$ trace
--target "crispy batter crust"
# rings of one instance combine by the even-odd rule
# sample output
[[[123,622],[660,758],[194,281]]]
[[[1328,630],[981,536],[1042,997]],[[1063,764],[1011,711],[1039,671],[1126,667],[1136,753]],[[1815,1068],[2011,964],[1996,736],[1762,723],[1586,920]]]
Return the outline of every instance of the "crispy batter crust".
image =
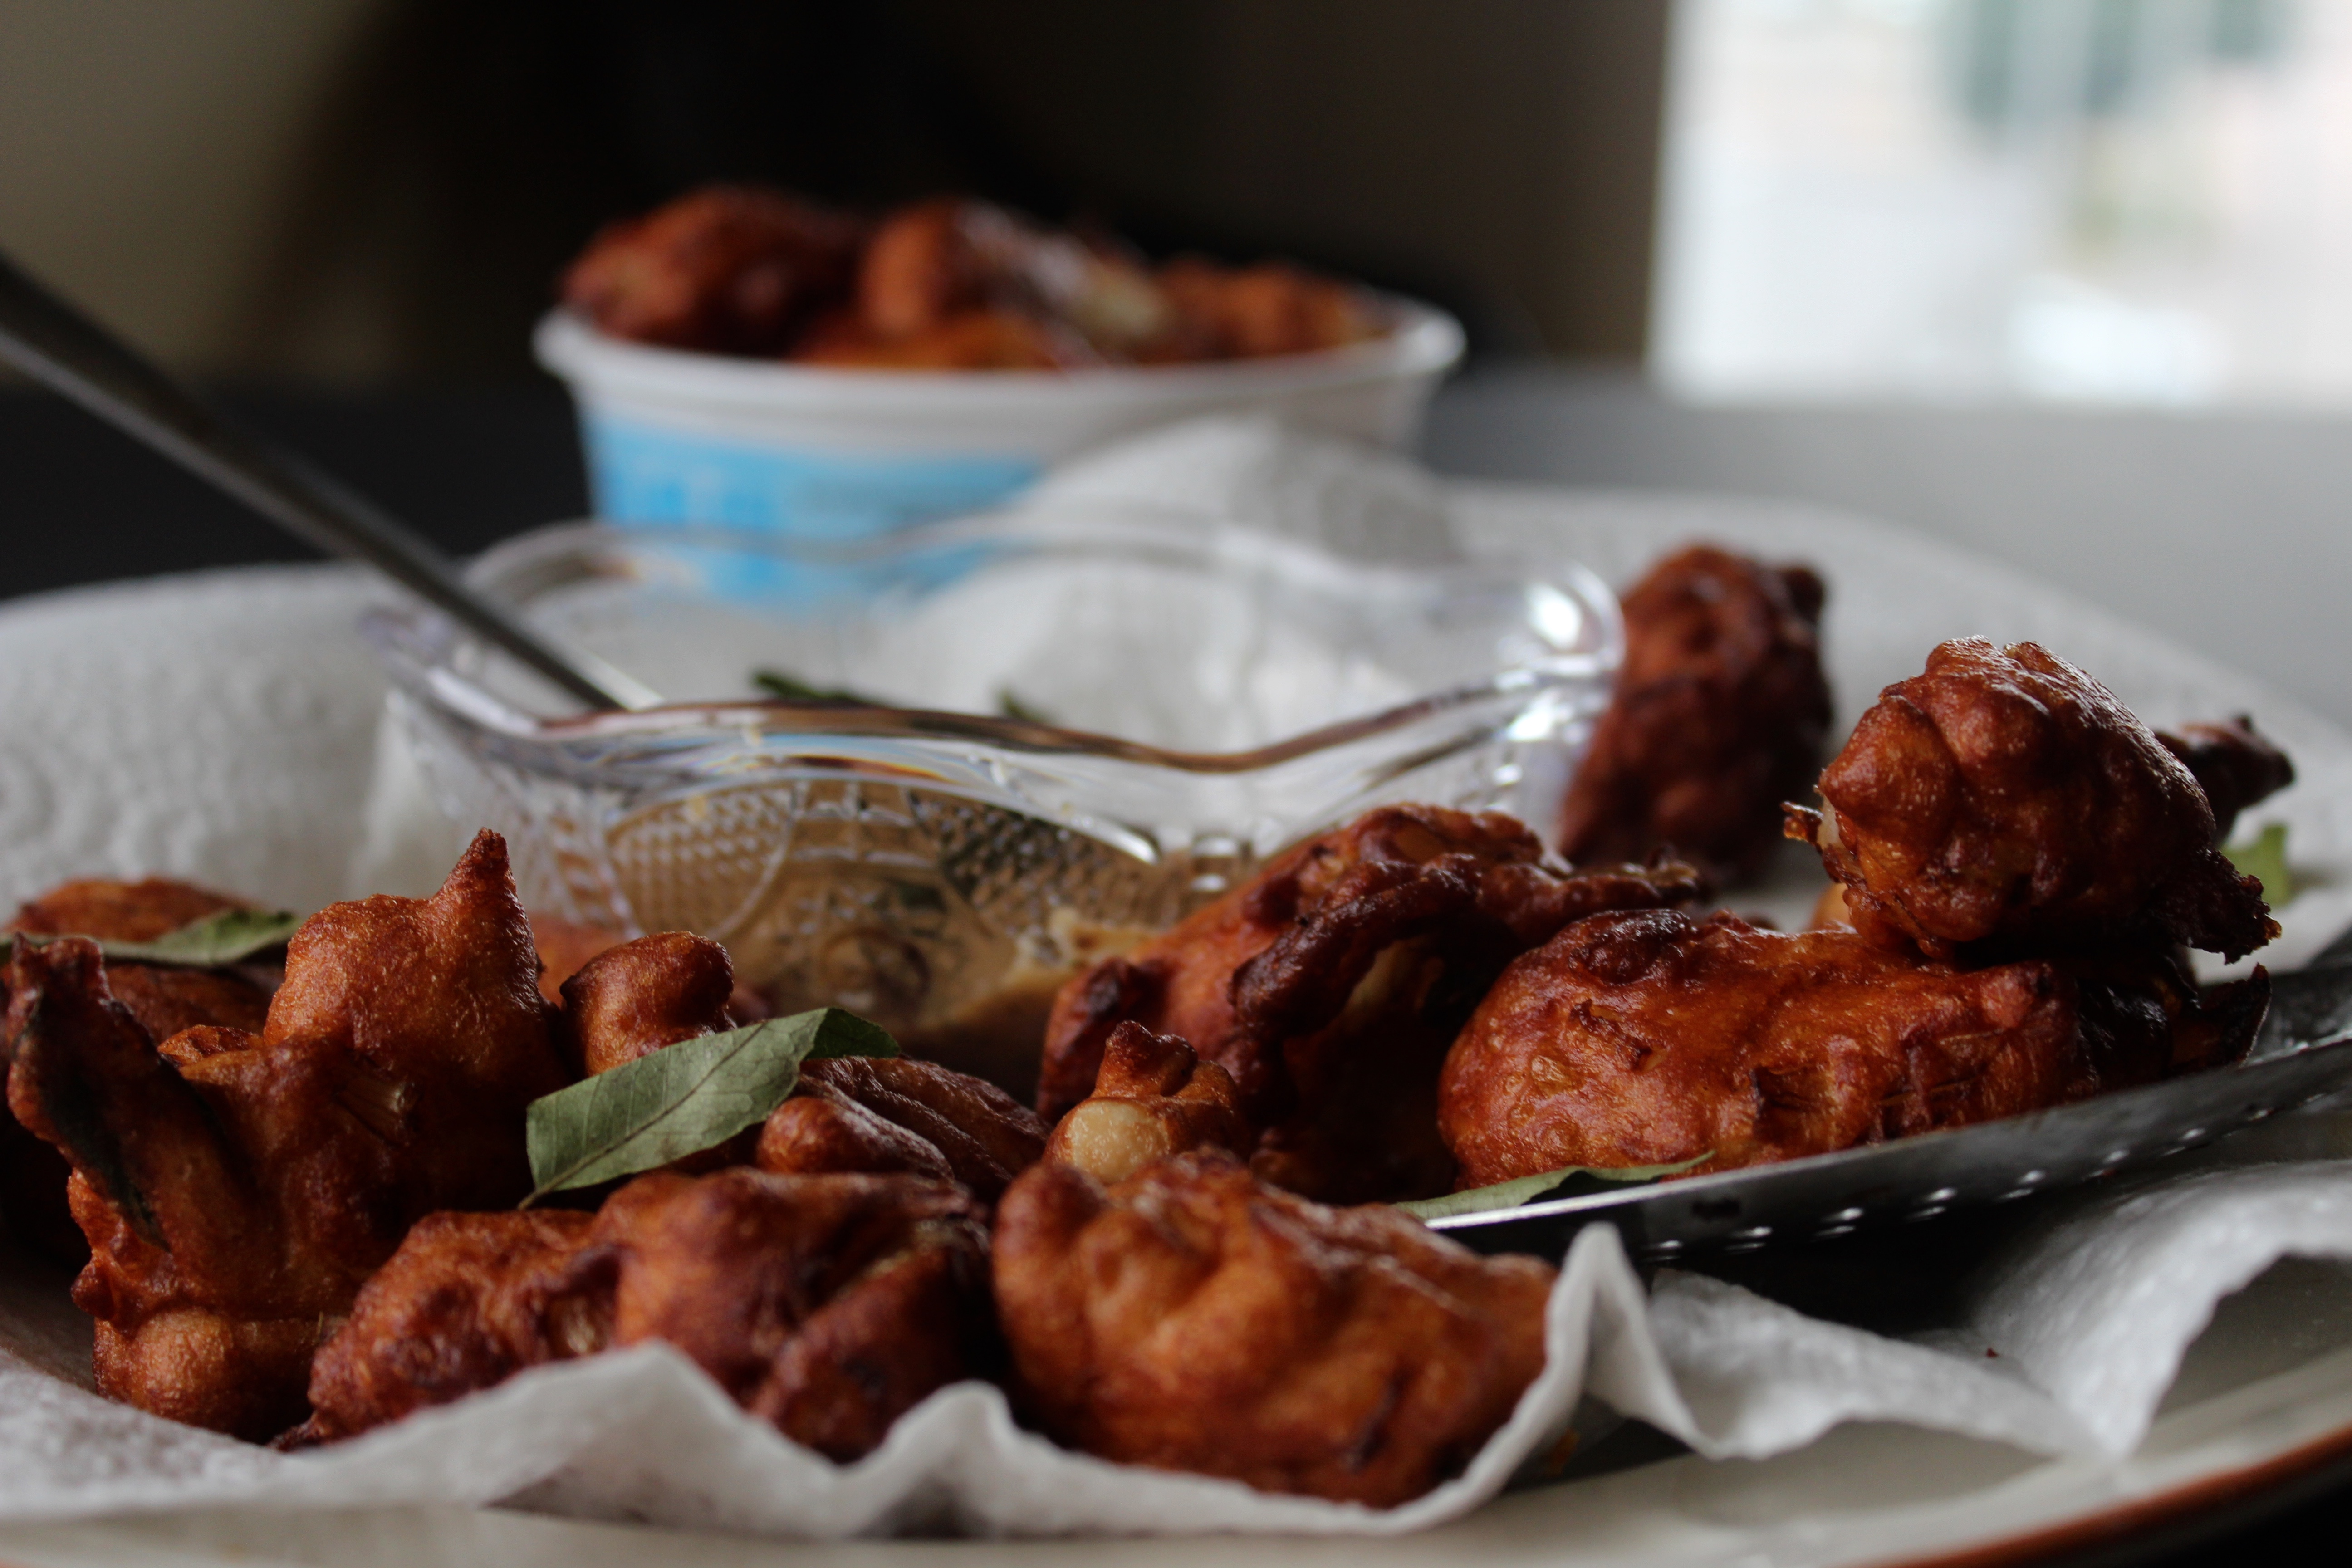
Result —
[[[1780,833],[1780,805],[1805,793],[1821,763],[1832,705],[1817,638],[1824,590],[1819,576],[1801,565],[1772,567],[1715,547],[1689,547],[1661,561],[1622,599],[1627,653],[1610,705],[1562,803],[1559,835],[1561,852],[1575,861],[1642,861],[1664,847],[1700,866],[1720,881],[1758,871]]]
[[[299,1440],[333,1440],[493,1385],[526,1367],[653,1340],[676,1345],[742,1405],[794,1439],[836,1460],[854,1460],[877,1446],[898,1415],[941,1385],[992,1368],[997,1357],[987,1287],[987,1243],[971,1198],[950,1184],[901,1176],[779,1176],[739,1168],[699,1178],[656,1173],[620,1189],[596,1215],[546,1213],[440,1215],[423,1222],[360,1296],[350,1319],[319,1354],[310,1388],[316,1411]]]
[[[1003,1091],[977,1078],[916,1058],[839,1058],[809,1062],[803,1069],[800,1087],[761,1130],[755,1163],[763,1170],[803,1173],[918,1171],[953,1178],[984,1202],[993,1202],[1013,1177],[1041,1157],[1047,1132],[1039,1118]],[[874,1144],[871,1157],[848,1152],[864,1148],[865,1129],[877,1122],[888,1142]],[[914,1140],[930,1153],[911,1151],[902,1164],[894,1133]],[[835,1152],[830,1130],[856,1129]],[[819,1128],[829,1130],[814,1142],[809,1132]]]
[[[1160,1160],[1198,1148],[1220,1148],[1245,1157],[1255,1142],[1239,1110],[1238,1094],[1230,1076],[1215,1063],[1201,1061],[1186,1042],[1173,1036],[1159,1035],[1130,1020],[1116,1026],[1108,1042],[1093,1094],[1061,1119],[1046,1146],[1044,1157],[1085,1172],[1100,1182],[1115,1183]]]
[[[595,1222],[593,1215],[558,1209],[487,1214],[438,1213],[417,1223],[388,1262],[361,1289],[348,1319],[320,1349],[310,1368],[307,1394],[313,1413],[295,1441],[305,1444],[342,1438],[492,1385],[530,1366],[600,1351],[611,1342],[613,1268],[578,1265]]]
[[[63,1152],[75,1169],[68,1202],[93,1251],[74,1297],[115,1339],[99,1362],[102,1390],[146,1408],[251,1437],[268,1436],[287,1412],[254,1391],[300,1387],[310,1344],[266,1325],[337,1316],[418,1217],[438,1209],[511,1205],[530,1186],[521,1133],[524,1105],[568,1082],[500,840],[485,832],[431,900],[377,898],[323,910],[297,933],[262,1036],[211,1027],[187,1031],[159,1047],[110,994],[94,944],[69,939],[17,953],[10,973],[16,1043],[7,1094],[18,1121]]]
[[[692,193],[641,217],[615,222],[598,234],[567,272],[562,286],[566,303],[612,335],[678,348],[745,354],[781,353],[811,314],[845,287],[862,232],[855,221],[770,190],[720,184]]]
[[[207,915],[240,906],[239,900],[186,883],[163,878],[127,881],[87,878],[62,883],[20,907],[6,930],[42,935],[78,934],[109,940],[151,941]],[[270,994],[266,966],[253,965],[236,971],[201,970],[118,962],[105,965],[110,992],[155,1040],[197,1025],[218,1025],[253,1032],[262,1028]],[[0,1207],[13,1234],[46,1254],[78,1263],[88,1255],[86,1245],[67,1207],[66,1184],[69,1168],[55,1150],[8,1118],[0,1117]],[[0,1071],[4,1071],[16,1028],[0,1035]]]
[[[2157,739],[2187,767],[2205,794],[2215,817],[2215,843],[2226,842],[2242,811],[2294,783],[2294,769],[2286,754],[2255,730],[2251,716],[2242,715],[2216,723],[2193,723],[2181,726],[2178,731],[2157,731]]]
[[[1244,1116],[1259,1133],[1253,1166],[1276,1184],[1331,1202],[1425,1196],[1451,1186],[1452,1160],[1434,1134],[1435,1071],[1460,1025],[1502,965],[1576,918],[1600,910],[1669,906],[1697,895],[1696,874],[1676,866],[1569,874],[1545,862],[1536,837],[1510,817],[1425,805],[1391,805],[1286,852],[1257,877],[1156,938],[1075,978],[1059,995],[1045,1042],[1039,1106],[1055,1120],[1092,1091],[1108,1036],[1125,1021],[1181,1038],[1232,1076]]]
[[[565,1018],[583,1071],[592,1075],[606,1071],[681,1041],[736,1026],[729,1008],[734,994],[731,961],[721,944],[690,933],[667,931],[614,945],[589,959],[560,986]]]
[[[752,1133],[677,1163],[675,1169],[690,1173],[743,1163],[784,1173],[911,1173],[957,1180],[989,1202],[1042,1152],[1046,1130],[1032,1111],[982,1079],[919,1059],[847,1058],[807,1062],[793,1094]],[[731,1027],[741,993],[733,987],[730,961],[720,944],[687,933],[672,931],[611,946],[582,966],[562,987],[571,1034],[587,1073],[605,1072],[683,1040]]]
[[[1820,780],[1830,817],[1792,811],[1792,831],[1816,844],[1832,876],[1847,887],[1847,910],[1858,929],[1945,956],[1971,942],[2096,947],[2136,939],[2179,942],[2236,958],[2276,936],[2256,882],[2237,873],[2215,847],[2215,816],[2191,772],[2100,684],[2034,644],[2001,649],[1973,637],[1943,644],[1930,654],[1925,673],[1885,689]]]
[[[566,302],[609,334],[671,346],[850,367],[941,371],[1032,370],[1251,357],[1329,350],[1381,335],[1390,325],[1376,301],[1355,286],[1281,262],[1232,268],[1192,256],[1155,269],[1108,240],[1041,227],[994,204],[948,195],[898,206],[868,228],[776,191],[721,184],[691,193],[648,215],[606,226],[571,268],[562,284]]]
[[[1702,1172],[1788,1159],[2044,1107],[2099,1087],[2080,1044],[2076,984],[2050,963],[2026,961],[1966,973],[1880,947],[1848,931],[1771,933],[1721,913],[1701,922],[1667,910],[1599,916],[1578,923],[1511,966],[1480,1006],[1446,1059],[1438,1121],[1467,1188],[1573,1166],[1623,1168],[1709,1157]]]
[[[1265,1489],[1389,1507],[1415,1497],[1458,1470],[1507,1415],[1543,1363],[1545,1306],[1555,1271],[1530,1258],[1480,1258],[1386,1205],[1331,1210],[1266,1185],[1222,1152],[1202,1151],[1155,1164],[1108,1189],[1070,1166],[1044,1163],[1013,1184],[997,1211],[995,1292],[1024,1412],[1055,1440],[1108,1459],[1229,1478]]]

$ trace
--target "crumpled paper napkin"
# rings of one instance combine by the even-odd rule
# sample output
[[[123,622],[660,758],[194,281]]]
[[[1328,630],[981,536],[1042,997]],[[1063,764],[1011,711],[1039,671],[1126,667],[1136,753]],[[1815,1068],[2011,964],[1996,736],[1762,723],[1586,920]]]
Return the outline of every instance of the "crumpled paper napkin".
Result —
[[[1201,1478],[1121,1468],[1057,1449],[1013,1424],[999,1393],[975,1384],[946,1389],[901,1421],[879,1453],[836,1468],[745,1416],[685,1360],[657,1346],[536,1371],[478,1396],[329,1450],[284,1457],[148,1416],[88,1392],[88,1325],[65,1300],[62,1275],[21,1262],[0,1268],[0,1518],[35,1519],[231,1503],[303,1509],[404,1502],[493,1503],[688,1526],[816,1538],[944,1526],[995,1533],[1404,1532],[1467,1512],[1557,1449],[1559,1434],[1601,1406],[1646,1420],[1709,1457],[1758,1458],[1799,1447],[1843,1421],[1901,1421],[2054,1454],[2126,1454],[2144,1436],[2183,1353],[2220,1299],[2286,1255],[2352,1259],[2352,1119],[2302,1113],[2166,1169],[2183,1173],[2143,1187],[2093,1189],[2010,1246],[1937,1332],[1901,1341],[1811,1318],[1696,1272],[1659,1274],[1646,1288],[1608,1228],[1578,1238],[1549,1308],[1547,1370],[1465,1474],[1411,1505],[1385,1512],[1265,1494]],[[167,870],[302,908],[363,889],[348,879],[383,689],[348,626],[368,590],[353,574],[325,568],[226,573],[29,601],[0,615],[0,898],[20,898],[65,875]],[[2252,707],[2268,722],[2280,712],[2310,784],[2284,798],[2304,857],[2342,860],[2347,740],[2336,731],[2144,634],[2126,635],[2066,599],[1853,522],[1764,508],[1481,492],[1255,426],[1224,424],[1171,433],[1072,469],[1070,489],[1150,494],[1179,474],[1201,506],[1264,498],[1261,525],[1369,555],[1440,549],[1422,537],[1433,516],[1473,551],[1570,547],[1615,577],[1664,546],[1702,532],[1792,555],[1834,550],[1831,661],[1848,709],[1919,638],[1976,628],[2051,639],[2086,626],[2100,645],[2084,661],[2158,719]],[[1902,605],[1901,637],[1867,618],[1880,604]]]
[[[1711,1458],[1760,1458],[1803,1446],[1843,1421],[1897,1421],[2052,1454],[2127,1454],[2144,1436],[2182,1355],[2220,1300],[2286,1255],[2352,1259],[2352,1161],[2234,1164],[2086,1201],[2012,1248],[1953,1327],[1913,1342],[1809,1318],[1699,1273],[1664,1273],[1646,1291],[1612,1227],[1589,1227],[1574,1242],[1549,1305],[1547,1366],[1512,1416],[1460,1478],[1390,1511],[1267,1494],[1206,1478],[1127,1468],[1063,1450],[1018,1426],[994,1387],[965,1384],[941,1391],[900,1420],[879,1452],[845,1468],[802,1450],[739,1409],[686,1359],[658,1345],[534,1370],[486,1393],[325,1450],[283,1457],[113,1405],[59,1377],[70,1335],[55,1300],[12,1279],[0,1311],[0,1518],[50,1519],[227,1503],[289,1508],[507,1501],[555,1512],[749,1533],[828,1538],[942,1527],[985,1534],[1405,1533],[1471,1510],[1552,1450],[1586,1396],[1650,1423]],[[2352,1116],[2339,1116],[2330,1137],[2351,1148]]]

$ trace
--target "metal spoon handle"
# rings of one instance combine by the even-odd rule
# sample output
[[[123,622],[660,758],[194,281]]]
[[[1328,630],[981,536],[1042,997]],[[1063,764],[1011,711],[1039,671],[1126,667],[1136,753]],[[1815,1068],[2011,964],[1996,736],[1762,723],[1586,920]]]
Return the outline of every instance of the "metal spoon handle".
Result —
[[[31,278],[0,254],[0,357],[213,483],[283,529],[325,552],[370,564],[584,702],[599,709],[643,709],[661,700],[653,691],[585,652],[557,648],[506,609],[466,584],[454,563],[403,524],[303,462],[238,427],[230,418]]]

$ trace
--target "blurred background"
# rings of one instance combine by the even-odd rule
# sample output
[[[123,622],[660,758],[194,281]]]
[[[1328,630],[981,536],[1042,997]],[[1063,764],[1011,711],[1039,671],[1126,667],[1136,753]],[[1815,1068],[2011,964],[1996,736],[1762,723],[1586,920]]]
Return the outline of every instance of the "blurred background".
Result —
[[[1453,304],[1494,351],[1637,359],[1644,343],[1667,8],[1640,0],[1437,6],[1409,0],[1201,0],[806,3],[792,0],[12,0],[0,69],[0,226],[20,256],[153,349],[216,376],[313,378],[348,384],[527,376],[529,331],[562,265],[600,223],[715,178],[768,180],[866,208],[943,190],[972,190],[1053,220],[1091,219],[1156,250],[1289,254]]]
[[[0,246],[98,314],[461,550],[586,506],[568,405],[528,350],[557,270],[599,225],[711,178],[767,179],[864,208],[950,188],[1121,232],[1150,254],[1285,255],[1443,303],[1469,327],[1472,363],[1435,405],[1424,456],[1454,474],[1773,496],[1853,509],[1987,551],[2160,626],[2352,721],[2334,673],[2352,654],[2331,585],[2352,575],[2352,0],[9,0],[0,33]],[[0,593],[290,552],[87,419],[16,391],[0,425],[12,549]]]
[[[1438,300],[1465,317],[1483,354],[1652,363],[1673,391],[1696,398],[2026,397],[2172,405],[2343,402],[2352,386],[2352,7],[2336,0],[1608,0],[1441,6],[1403,0],[877,1],[856,6],[754,0],[12,0],[0,61],[0,226],[17,253],[152,349],[208,375],[367,385],[529,377],[526,335],[562,264],[599,224],[713,178],[765,179],[866,208],[945,189],[971,190],[1050,218],[1106,224],[1153,251],[1281,252]]]

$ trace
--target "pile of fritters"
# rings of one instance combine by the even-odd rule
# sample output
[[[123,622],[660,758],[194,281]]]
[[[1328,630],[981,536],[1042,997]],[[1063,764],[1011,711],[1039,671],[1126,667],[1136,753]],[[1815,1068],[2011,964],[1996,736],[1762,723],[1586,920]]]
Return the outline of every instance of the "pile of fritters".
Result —
[[[657,1339],[685,1352],[746,1408],[811,1449],[845,1462],[873,1451],[898,1415],[948,1383],[993,1378],[1041,1429],[1091,1452],[1377,1504],[1401,1502],[1452,1474],[1506,1417],[1541,1362],[1548,1265],[1479,1258],[1386,1208],[1339,1212],[1275,1188],[1223,1151],[1250,1143],[1231,1076],[1180,1041],[1130,1026],[1095,1047],[1098,1095],[1052,1146],[1038,1116],[984,1081],[909,1058],[835,1058],[806,1063],[793,1096],[748,1132],[569,1207],[526,1208],[525,1108],[536,1098],[681,1041],[735,1026],[752,1010],[720,946],[682,932],[617,942],[551,921],[542,955],[508,875],[503,842],[484,832],[432,900],[373,898],[314,915],[290,942],[274,995],[266,978],[107,962],[86,928],[152,937],[226,901],[177,884],[79,884],[26,908],[11,964],[8,1092],[18,1153],[5,1196],[26,1239],[63,1201],[88,1247],[74,1299],[95,1320],[100,1390],[150,1411],[250,1438],[299,1446],[342,1439],[541,1365]],[[1577,909],[1578,891],[1507,834],[1433,814],[1466,844],[1440,901],[1478,931],[1417,962],[1480,977]],[[1439,847],[1405,830],[1405,861],[1415,886]],[[1429,1118],[1436,1060],[1420,1047],[1421,1116]],[[1406,941],[1429,931],[1425,910],[1380,928]]]
[[[1659,562],[1621,597],[1626,650],[1612,695],[1563,802],[1559,826],[1559,851],[1575,863],[1642,860],[1664,848],[1704,870],[1721,885],[1756,873],[1780,837],[1781,804],[1807,793],[1822,763],[1832,706],[1817,635],[1826,592],[1819,576],[1802,565],[1772,566],[1703,543],[1680,550]]]
[[[1730,915],[1616,915],[1580,922],[1505,972],[1450,1051],[1440,1085],[1440,1130],[1470,1186],[1574,1166],[1614,1167],[1700,1160],[1706,1171],[1783,1159],[2012,1114],[2234,1059],[2249,1046],[2267,1002],[2267,975],[2201,992],[2188,969],[2188,945],[2240,957],[2276,934],[2256,882],[2237,873],[2216,846],[2226,826],[2199,777],[2212,776],[2228,815],[2293,776],[2283,757],[2242,722],[2160,738],[2088,677],[2032,643],[2005,649],[1969,638],[1937,647],[1924,673],[1885,690],[1819,781],[1825,812],[1790,806],[1791,834],[1815,846],[1841,893],[1837,923],[1792,936],[1757,928]]]
[[[912,370],[1067,369],[1080,366],[1255,358],[1342,347],[1387,331],[1381,310],[1358,288],[1279,262],[1234,268],[1189,256],[1154,268],[1110,241],[1043,229],[992,204],[951,196],[908,205],[869,224],[770,188],[717,185],[690,193],[649,214],[607,226],[572,264],[562,286],[565,303],[610,335],[676,348],[839,366]]]
[[[1786,805],[1789,832],[1817,849],[1837,892],[1818,929],[1789,934],[1699,911],[1712,878],[1759,865],[1783,798],[1811,780],[1829,713],[1815,638],[1819,583],[1706,548],[1674,556],[1629,601],[1630,661],[1565,816],[1569,839],[1624,863],[1571,869],[1516,820],[1432,805],[1390,805],[1281,855],[1163,934],[1075,975],[1059,994],[1044,1038],[1035,1112],[991,1083],[895,1056],[806,1063],[790,1096],[760,1126],[614,1186],[520,1208],[526,1107],[560,1088],[766,1015],[725,953],[698,936],[642,937],[544,921],[534,932],[508,873],[503,842],[483,832],[435,897],[332,905],[302,924],[280,970],[215,971],[107,960],[95,940],[150,940],[230,900],[182,883],[67,884],[21,910],[7,973],[7,1120],[0,1121],[0,1202],[31,1244],[88,1253],[73,1293],[94,1320],[100,1389],[145,1409],[257,1440],[338,1441],[534,1368],[658,1340],[787,1436],[839,1461],[881,1444],[895,1419],[950,1383],[999,1383],[1025,1421],[1060,1443],[1123,1462],[1200,1472],[1275,1489],[1390,1506],[1454,1474],[1507,1418],[1542,1360],[1549,1265],[1473,1256],[1389,1205],[1564,1168],[1699,1163],[1719,1170],[1969,1124],[2233,1058],[2260,1022],[2266,978],[2200,989],[2187,963],[2190,945],[2238,956],[2274,934],[2258,884],[2239,876],[2216,844],[2241,809],[2293,779],[2246,721],[2159,735],[2093,680],[2033,644],[1948,643],[1888,689],[1818,779],[1822,810]]]
[[[2241,809],[2293,780],[2287,760],[2242,720],[2159,736],[2091,679],[2034,645],[1944,644],[1920,676],[1886,689],[1819,779],[1825,815],[1774,798],[1819,742],[1828,710],[1812,629],[1822,596],[1812,575],[1697,547],[1667,559],[1628,597],[1629,671],[1568,801],[1574,842],[1656,857],[1646,866],[1574,873],[1549,864],[1517,824],[1422,807],[1387,807],[1285,855],[1252,883],[1066,987],[1048,1030],[1041,1104],[1063,1145],[1113,1172],[1173,1148],[1222,1145],[1274,1185],[1341,1202],[1419,1197],[1575,1168],[1691,1164],[1705,1172],[1801,1156],[2031,1110],[2236,1059],[2248,1047],[2267,1005],[2267,976],[2200,990],[2187,962],[2190,945],[2238,958],[2276,934],[2256,882],[2237,873],[2216,846]],[[1704,884],[1681,850],[1726,877],[1758,864],[1759,805],[1817,849],[1841,896],[1825,928],[1791,935],[1693,909]],[[1188,1079],[1175,1066],[1180,1044],[1203,1058]]]

